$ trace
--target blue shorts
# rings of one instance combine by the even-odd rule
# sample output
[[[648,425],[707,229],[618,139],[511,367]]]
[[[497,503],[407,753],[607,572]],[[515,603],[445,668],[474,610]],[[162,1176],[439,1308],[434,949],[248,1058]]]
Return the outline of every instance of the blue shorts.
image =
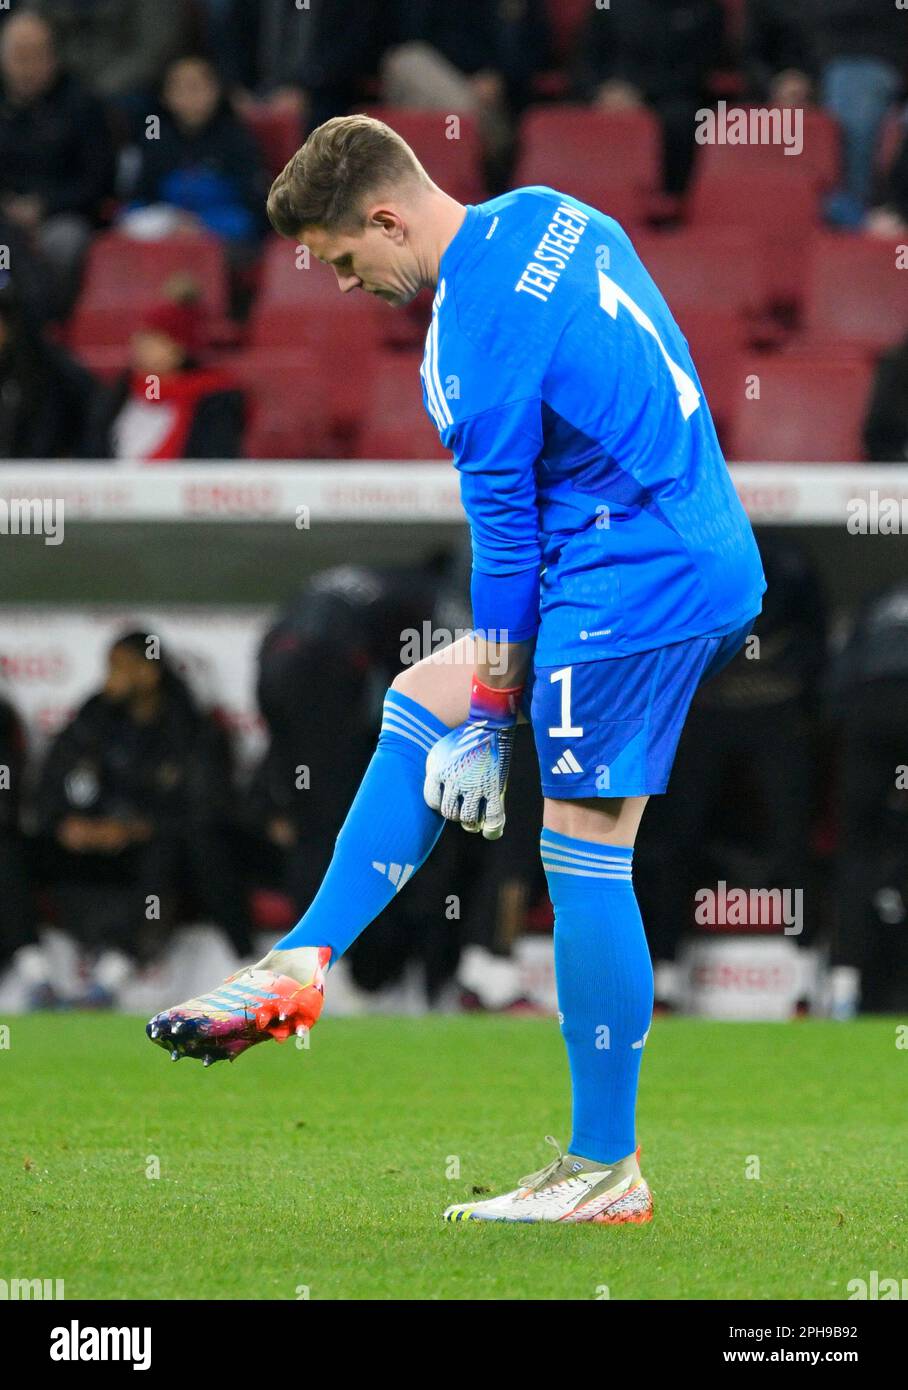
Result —
[[[634,796],[665,793],[684,721],[697,687],[727,664],[740,649],[753,627],[754,619],[730,634],[697,637],[650,651],[555,668],[535,668],[523,696],[522,708],[533,728],[540,765],[542,789],[546,796],[561,799]]]

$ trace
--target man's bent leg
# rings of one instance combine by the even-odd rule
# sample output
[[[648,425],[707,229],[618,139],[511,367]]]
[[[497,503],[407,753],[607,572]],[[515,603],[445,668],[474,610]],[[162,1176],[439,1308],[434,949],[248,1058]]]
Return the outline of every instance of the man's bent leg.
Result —
[[[325,971],[406,884],[433,849],[445,821],[426,805],[423,794],[426,755],[434,743],[467,716],[472,675],[473,644],[466,639],[397,676],[387,694],[378,745],[337,839],[332,860],[314,900],[297,926],[256,966],[237,973],[216,990],[156,1015],[147,1025],[148,1036],[175,1058],[190,1054],[208,1063],[234,1056],[271,1036],[281,1041],[292,1032],[302,1033],[317,1021],[323,1004]]]
[[[467,716],[474,659],[474,641],[467,636],[399,673],[386,696],[378,745],[336,841],[335,851],[320,888],[302,919],[261,963],[261,967],[293,973],[293,959],[283,954],[303,947],[328,946],[335,961],[402,888],[424,862],[440,835],[445,819],[426,805],[423,794],[426,755],[434,743]]]

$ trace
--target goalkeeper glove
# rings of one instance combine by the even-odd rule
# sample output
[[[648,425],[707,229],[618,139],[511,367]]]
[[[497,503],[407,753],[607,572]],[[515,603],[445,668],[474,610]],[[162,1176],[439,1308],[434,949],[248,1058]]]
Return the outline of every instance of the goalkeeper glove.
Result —
[[[504,798],[522,687],[494,689],[485,685],[474,676],[468,719],[438,741],[428,754],[424,790],[425,801],[448,820],[457,821],[467,830],[474,833],[481,831],[486,839],[498,839],[505,825]]]

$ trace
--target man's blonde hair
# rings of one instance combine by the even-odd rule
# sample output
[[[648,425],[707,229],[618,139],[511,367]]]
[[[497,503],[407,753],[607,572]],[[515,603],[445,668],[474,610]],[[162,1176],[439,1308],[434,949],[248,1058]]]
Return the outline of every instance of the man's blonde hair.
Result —
[[[268,197],[267,212],[273,228],[285,237],[297,237],[303,228],[313,226],[332,231],[357,232],[366,225],[363,205],[368,194],[396,187],[399,183],[415,181],[428,187],[431,181],[408,144],[385,123],[364,114],[332,118],[315,129],[275,179]]]

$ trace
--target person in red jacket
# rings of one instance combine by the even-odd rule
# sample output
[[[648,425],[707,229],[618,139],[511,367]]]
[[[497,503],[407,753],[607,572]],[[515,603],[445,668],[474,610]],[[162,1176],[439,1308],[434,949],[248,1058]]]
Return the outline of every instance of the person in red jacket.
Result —
[[[149,311],[132,340],[130,369],[102,399],[87,450],[92,457],[155,463],[178,460],[233,459],[240,455],[245,410],[243,395],[226,369],[203,364],[204,314],[196,299],[187,296],[162,300]]]

